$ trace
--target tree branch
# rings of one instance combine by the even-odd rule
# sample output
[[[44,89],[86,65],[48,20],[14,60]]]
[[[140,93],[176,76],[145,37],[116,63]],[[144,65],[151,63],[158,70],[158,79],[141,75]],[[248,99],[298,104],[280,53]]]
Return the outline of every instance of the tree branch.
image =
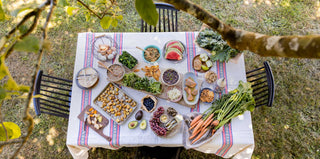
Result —
[[[100,19],[104,18],[100,16],[95,12],[89,8],[89,6],[84,3],[80,0],[77,0],[77,2],[78,2],[86,8],[93,14]]]
[[[228,43],[231,47],[243,51],[248,50],[257,54],[261,56],[274,56],[285,57],[308,58],[320,58],[320,35],[292,36],[271,36],[263,34],[256,33],[234,28],[224,23],[215,16],[207,11],[201,7],[193,3],[188,0],[161,0],[164,2],[169,3],[173,5],[178,9],[186,12],[192,15],[198,19],[205,23],[220,34]]]
[[[24,137],[22,142],[19,148],[17,149],[12,157],[13,158],[15,158],[18,154],[21,149],[24,145],[32,133],[32,132],[34,125],[33,119],[31,115],[29,113],[29,106],[31,105],[32,101],[32,94],[34,90],[34,86],[37,73],[39,70],[41,61],[43,54],[43,48],[44,42],[47,36],[47,27],[52,15],[54,9],[56,5],[56,0],[46,0],[48,1],[50,5],[50,9],[47,15],[46,20],[43,27],[42,28],[42,33],[43,31],[41,42],[41,46],[38,52],[37,62],[35,65],[35,69],[33,73],[32,80],[32,85],[29,90],[27,99],[25,107],[24,117],[23,120],[28,122],[29,123],[27,135]]]
[[[25,136],[24,136],[22,137],[21,137],[17,139],[13,139],[8,141],[2,142],[0,142],[0,146],[2,146],[12,144],[22,143],[23,142],[23,138],[25,138]]]

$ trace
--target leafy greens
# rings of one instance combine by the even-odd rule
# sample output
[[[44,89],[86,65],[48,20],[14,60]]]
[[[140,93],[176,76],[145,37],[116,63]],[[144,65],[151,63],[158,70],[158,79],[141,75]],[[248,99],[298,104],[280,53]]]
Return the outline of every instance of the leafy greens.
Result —
[[[224,62],[225,61],[227,62],[230,58],[235,57],[241,51],[231,48],[227,43],[227,42],[222,39],[221,35],[220,35],[216,32],[208,28],[207,28],[200,32],[196,40],[197,44],[201,47],[210,51],[211,51],[211,57],[210,57],[213,62],[216,61]]]
[[[222,95],[222,97],[214,102],[211,107],[206,110],[203,114],[206,114],[205,120],[210,114],[214,113],[215,119],[219,121],[219,125],[215,127],[216,131],[218,129],[225,124],[229,122],[233,118],[244,113],[246,111],[253,111],[255,107],[255,101],[252,95],[252,91],[251,84],[249,83],[244,83],[243,81],[239,81],[239,85],[236,89],[232,91],[227,94]]]
[[[123,82],[124,86],[127,86],[138,90],[142,90],[155,94],[161,94],[162,89],[161,84],[161,83],[153,79],[150,80],[146,77],[141,78],[133,72],[131,73],[125,74],[123,78]]]

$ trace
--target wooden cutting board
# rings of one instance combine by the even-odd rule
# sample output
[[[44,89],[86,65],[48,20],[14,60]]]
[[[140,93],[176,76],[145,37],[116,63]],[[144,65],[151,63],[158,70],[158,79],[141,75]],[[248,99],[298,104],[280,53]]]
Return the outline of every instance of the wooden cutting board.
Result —
[[[111,137],[107,136],[104,134],[103,133],[104,128],[109,124],[109,119],[108,119],[104,116],[97,110],[97,115],[98,114],[100,114],[102,116],[102,120],[100,124],[102,124],[102,127],[99,129],[94,128],[94,125],[89,124],[86,122],[85,126],[88,126],[95,131],[100,135],[106,139],[107,141],[111,141]],[[84,109],[78,116],[78,117],[82,122],[86,121],[84,119],[85,112],[89,111],[90,108],[93,108],[95,111],[96,109],[92,107],[89,105],[87,105]]]
[[[150,64],[148,64],[142,61],[138,61],[138,63],[133,69],[129,69],[125,67],[125,73],[129,73],[133,72],[133,70],[137,69],[141,70],[138,72],[134,72],[141,77],[145,77],[145,72],[140,69],[146,66],[153,66]],[[148,92],[141,90],[137,90],[144,93],[155,96],[162,99],[167,100],[169,101],[164,90],[167,90],[169,86],[166,85],[162,83],[162,94],[158,95],[155,95],[149,92]],[[180,77],[179,81],[175,86],[181,90],[183,94],[183,92],[182,84],[183,74],[181,73],[179,73]],[[196,105],[189,105],[186,103],[185,102],[183,98],[181,98],[181,100],[179,102],[175,102],[181,105],[186,106],[191,108],[195,108]],[[203,81],[204,80],[198,79],[197,79],[198,84],[200,85],[199,87],[200,89]],[[161,68],[161,65],[159,68],[161,72],[161,73],[166,70],[165,68]],[[118,59],[119,56],[117,56],[114,62],[119,64]],[[114,82],[123,86],[122,81],[117,81],[119,82]],[[111,64],[107,64],[105,65],[109,65]],[[161,78],[159,81],[161,82]],[[136,90],[135,88],[134,90]]]

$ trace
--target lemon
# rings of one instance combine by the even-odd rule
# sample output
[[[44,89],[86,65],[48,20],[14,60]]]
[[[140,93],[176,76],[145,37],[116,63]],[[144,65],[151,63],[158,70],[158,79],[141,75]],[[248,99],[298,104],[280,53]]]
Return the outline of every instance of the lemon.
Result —
[[[202,70],[207,71],[205,70],[209,70],[209,67],[205,66],[207,65],[203,65],[201,66]]]

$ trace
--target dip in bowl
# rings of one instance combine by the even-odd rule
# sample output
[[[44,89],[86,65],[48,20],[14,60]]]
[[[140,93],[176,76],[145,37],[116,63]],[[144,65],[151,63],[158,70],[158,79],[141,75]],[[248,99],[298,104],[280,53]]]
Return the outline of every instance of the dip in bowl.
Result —
[[[122,65],[118,64],[113,64],[108,67],[113,73],[111,73],[108,69],[107,72],[108,80],[112,82],[116,82],[122,79],[125,73],[124,67]]]

